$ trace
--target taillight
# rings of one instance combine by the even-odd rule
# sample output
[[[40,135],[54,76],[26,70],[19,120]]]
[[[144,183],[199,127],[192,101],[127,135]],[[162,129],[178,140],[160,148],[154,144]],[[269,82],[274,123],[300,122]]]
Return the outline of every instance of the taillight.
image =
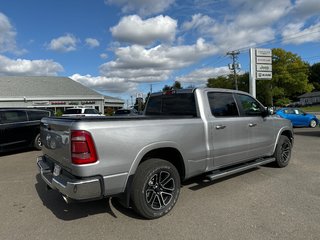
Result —
[[[72,163],[77,164],[87,164],[97,162],[98,158],[96,151],[94,142],[90,133],[86,131],[80,130],[75,130],[71,132],[71,147]]]

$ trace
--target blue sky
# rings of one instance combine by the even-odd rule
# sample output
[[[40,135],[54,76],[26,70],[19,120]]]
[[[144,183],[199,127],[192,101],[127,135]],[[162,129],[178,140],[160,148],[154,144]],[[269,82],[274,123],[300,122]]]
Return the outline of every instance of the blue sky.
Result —
[[[320,0],[177,0],[11,0],[0,0],[0,75],[41,76],[67,76],[103,94],[128,99],[138,93],[147,93],[152,85],[153,91],[161,90],[165,84],[170,85],[177,79],[185,87],[192,85],[203,86],[208,78],[230,73],[226,65],[232,61],[225,52],[240,49],[239,61],[241,65],[241,71],[249,71],[249,59],[248,52],[250,47],[273,48],[282,48],[297,54],[310,63],[320,62]]]

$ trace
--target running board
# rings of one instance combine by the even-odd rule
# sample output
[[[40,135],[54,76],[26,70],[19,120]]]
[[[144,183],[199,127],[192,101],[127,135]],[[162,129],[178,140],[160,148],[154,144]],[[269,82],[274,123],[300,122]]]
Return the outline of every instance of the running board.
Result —
[[[228,168],[217,170],[212,171],[210,174],[206,175],[207,179],[211,181],[221,178],[238,173],[246,170],[260,166],[271,162],[275,161],[275,158],[262,158],[264,159],[260,159],[250,162],[249,162],[235,166],[230,167]]]

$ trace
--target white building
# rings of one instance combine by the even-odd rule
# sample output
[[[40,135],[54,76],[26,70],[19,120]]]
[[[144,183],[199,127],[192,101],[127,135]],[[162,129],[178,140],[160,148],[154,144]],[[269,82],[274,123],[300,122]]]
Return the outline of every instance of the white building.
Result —
[[[299,96],[300,102],[303,105],[307,105],[320,104],[320,91],[316,92],[312,92],[303,94],[304,95]]]
[[[75,107],[92,107],[103,113],[107,106],[104,105],[110,103],[110,107],[114,107],[123,108],[124,100],[108,97],[96,92],[69,78],[65,77],[20,77],[4,76],[0,78],[0,107],[21,107],[44,108],[50,109],[56,112],[58,111],[63,112],[66,108]]]

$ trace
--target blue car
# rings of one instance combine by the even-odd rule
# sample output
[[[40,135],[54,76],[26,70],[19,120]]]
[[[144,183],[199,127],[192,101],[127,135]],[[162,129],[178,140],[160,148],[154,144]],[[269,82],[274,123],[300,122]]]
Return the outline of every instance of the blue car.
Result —
[[[310,127],[314,128],[319,124],[319,120],[316,116],[312,114],[308,114],[297,108],[284,108],[277,110],[276,113],[279,116],[283,118],[291,120],[292,123],[294,127]]]

